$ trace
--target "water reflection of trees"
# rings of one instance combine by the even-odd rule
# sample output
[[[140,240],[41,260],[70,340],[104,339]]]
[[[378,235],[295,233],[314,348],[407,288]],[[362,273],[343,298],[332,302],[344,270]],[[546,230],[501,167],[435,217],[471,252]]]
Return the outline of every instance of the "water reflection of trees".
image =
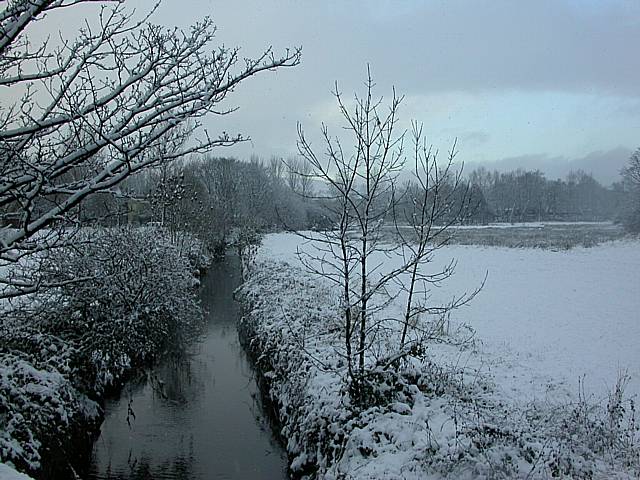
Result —
[[[148,384],[152,389],[155,398],[173,406],[191,404],[196,402],[203,397],[205,388],[204,378],[212,377],[208,373],[209,367],[206,362],[196,357],[190,352],[175,352],[150,373],[148,377]]]
[[[130,429],[122,422],[112,430],[103,454],[95,456],[92,468],[94,475],[88,477],[103,480],[172,479],[201,478],[203,465],[209,468],[220,463],[220,468],[231,468],[229,477],[240,478],[250,473],[243,465],[229,466],[221,460],[202,458],[202,451],[194,456],[194,437],[207,439],[206,431],[199,427],[201,423],[216,417],[216,427],[233,429],[228,434],[236,439],[252,421],[245,417],[237,424],[234,417],[236,411],[231,407],[232,412],[222,411],[216,401],[232,396],[235,402],[246,402],[251,415],[261,430],[272,435],[269,419],[265,417],[264,403],[256,386],[253,371],[239,343],[236,325],[239,309],[232,299],[233,288],[237,285],[234,278],[220,274],[217,267],[203,277],[202,306],[211,310],[205,316],[208,333],[189,345],[176,343],[161,362],[142,379],[127,386],[119,402],[121,413],[129,397],[133,412],[138,414],[138,419],[132,418]],[[272,441],[263,446],[270,456],[281,457],[276,442]],[[266,472],[273,468],[268,460],[261,462],[258,458],[257,469]],[[237,442],[230,442],[229,455],[233,459],[237,453]],[[222,477],[221,472],[207,472],[204,478]],[[215,453],[226,456],[225,446],[220,444],[221,450]],[[249,428],[252,435],[265,438],[254,430]],[[243,393],[236,397],[236,388],[249,394]],[[264,453],[261,442],[258,457]],[[247,452],[248,463],[254,454]],[[253,438],[247,443],[253,445]]]
[[[156,480],[160,478],[176,480],[190,480],[196,477],[194,465],[195,461],[193,455],[184,455],[175,457],[169,461],[164,462],[153,466],[149,458],[129,458],[128,467],[127,471],[112,472],[110,466],[101,478],[103,480]]]

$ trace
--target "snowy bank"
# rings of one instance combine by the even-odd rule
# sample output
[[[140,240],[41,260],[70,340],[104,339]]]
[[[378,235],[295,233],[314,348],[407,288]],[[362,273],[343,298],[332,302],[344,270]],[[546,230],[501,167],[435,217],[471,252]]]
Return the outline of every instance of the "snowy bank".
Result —
[[[562,389],[564,394],[577,396],[579,380],[583,385],[586,394],[600,401],[610,392],[620,371],[627,371],[631,378],[627,390],[628,395],[640,395],[640,312],[640,241],[618,241],[595,247],[556,252],[547,250],[452,245],[441,250],[434,262],[433,271],[453,259],[457,260],[456,273],[446,284],[431,293],[434,302],[444,301],[456,292],[472,290],[489,273],[483,291],[467,306],[451,314],[452,324],[468,324],[476,331],[476,340],[482,344],[481,358],[468,355],[458,359],[458,351],[450,361],[463,364],[477,360],[504,385],[508,395],[527,400],[543,397],[547,390]],[[293,234],[276,234],[266,236],[259,254],[260,259],[282,260],[300,266],[295,249],[309,249],[313,246]]]
[[[571,385],[573,372],[579,372],[581,347],[562,348],[547,360],[549,338],[563,335],[557,318],[586,323],[588,335],[612,323],[597,314],[630,313],[638,297],[614,291],[635,276],[638,245],[625,243],[561,253],[540,251],[452,247],[442,251],[459,259],[456,289],[474,284],[490,268],[487,286],[470,306],[453,313],[447,338],[428,346],[425,354],[404,364],[398,371],[370,368],[376,382],[374,403],[364,410],[351,404],[339,342],[339,307],[334,290],[298,267],[294,253],[301,240],[288,234],[267,236],[253,272],[240,292],[248,309],[242,323],[269,383],[268,394],[277,406],[293,474],[315,478],[402,479],[447,478],[548,478],[554,476],[578,478],[636,478],[640,473],[639,441],[634,404],[624,394],[624,379],[616,385],[617,365],[607,364],[595,372],[605,376],[606,389],[593,387],[597,395],[591,396]],[[572,294],[586,287],[580,298],[594,297],[606,305],[589,316],[585,310],[571,316]],[[592,283],[595,274],[604,279],[614,271],[621,280],[599,294]],[[476,340],[469,343],[461,324],[466,320],[477,328]],[[634,336],[633,318],[622,315],[619,321],[628,323],[627,335]],[[610,311],[617,298],[627,299],[621,310]],[[637,357],[628,351],[629,369],[637,368]],[[588,261],[595,254],[597,270]],[[604,360],[605,346],[601,358],[593,360],[594,365]],[[574,335],[564,338],[570,344],[576,341]],[[542,288],[536,281],[551,283]],[[535,279],[523,283],[529,274]],[[446,297],[449,292],[433,292]]]

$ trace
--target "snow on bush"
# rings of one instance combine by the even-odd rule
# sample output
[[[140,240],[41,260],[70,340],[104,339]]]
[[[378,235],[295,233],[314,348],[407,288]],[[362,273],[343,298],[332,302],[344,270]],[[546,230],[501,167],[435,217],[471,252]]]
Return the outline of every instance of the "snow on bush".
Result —
[[[640,442],[634,402],[624,398],[624,378],[620,379],[606,404],[591,404],[582,397],[572,404],[563,399],[518,404],[505,400],[489,374],[461,366],[440,363],[427,347],[424,357],[409,359],[399,371],[372,368],[368,374],[371,402],[370,407],[361,409],[351,404],[343,361],[339,354],[339,307],[336,294],[326,285],[297,268],[282,262],[259,260],[240,292],[246,306],[246,312],[241,325],[268,383],[268,393],[278,408],[282,435],[285,440],[293,472],[313,478],[335,479],[514,478],[634,478],[640,475]],[[452,337],[449,348],[476,348]]]
[[[3,352],[0,356],[0,440],[0,457],[4,461],[10,461],[22,470],[35,471],[40,465],[41,455],[40,450],[44,442],[64,442],[65,432],[96,418],[98,414],[98,406],[74,387],[68,377],[59,371],[52,365],[42,365],[34,366],[27,355],[11,354]]]
[[[45,289],[5,313],[0,324],[3,341],[0,345],[0,461],[11,462],[21,470],[35,472],[41,467],[42,449],[62,445],[66,437],[99,417],[99,408],[88,398],[99,399],[108,387],[115,385],[129,372],[154,360],[165,349],[190,338],[199,331],[201,316],[195,288],[199,282],[194,275],[209,262],[201,243],[188,235],[174,243],[163,229],[127,228],[84,230],[77,234],[74,247],[52,250],[42,255],[34,265],[45,284],[59,286]]]
[[[87,242],[80,240],[76,248],[56,251],[44,258],[41,267],[47,282],[64,283],[62,287],[44,293],[37,308],[47,312],[39,317],[39,328],[69,340],[77,347],[85,377],[88,372],[93,372],[88,389],[99,392],[118,380],[129,368],[139,366],[152,360],[162,349],[168,340],[177,341],[179,336],[195,329],[199,318],[199,307],[193,290],[197,282],[193,275],[197,262],[197,249],[181,251],[164,236],[164,231],[157,229],[118,228],[92,233]],[[72,281],[83,276],[89,278],[78,283]]]

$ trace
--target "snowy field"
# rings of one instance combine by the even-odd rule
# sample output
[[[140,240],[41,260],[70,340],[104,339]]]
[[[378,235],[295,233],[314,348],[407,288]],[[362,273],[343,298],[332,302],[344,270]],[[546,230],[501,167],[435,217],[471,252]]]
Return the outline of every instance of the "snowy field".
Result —
[[[476,331],[477,348],[463,353],[442,347],[438,353],[440,357],[458,365],[469,365],[491,375],[502,392],[513,401],[541,400],[550,395],[578,396],[580,381],[587,396],[599,402],[611,391],[620,372],[626,371],[631,377],[625,393],[631,395],[640,393],[640,241],[620,241],[589,248],[579,248],[559,252],[537,249],[518,249],[453,245],[440,250],[433,265],[434,270],[454,258],[458,261],[455,275],[432,295],[434,302],[445,301],[452,295],[470,291],[477,287],[488,272],[485,287],[470,304],[452,313],[452,322],[465,322]],[[294,234],[273,234],[265,237],[259,255],[263,258],[284,260],[294,265],[299,263],[295,250],[313,247]]]
[[[457,295],[474,291],[488,274],[483,290],[469,304],[451,313],[446,328],[426,343],[425,355],[412,358],[396,370],[375,367],[376,358],[386,358],[397,350],[398,322],[384,320],[385,327],[372,341],[367,360],[374,376],[369,404],[355,407],[345,382],[346,378],[337,287],[305,271],[295,251],[313,252],[315,246],[292,234],[267,235],[240,295],[247,308],[240,327],[247,332],[260,367],[270,381],[268,393],[277,408],[293,471],[320,479],[459,479],[636,478],[640,473],[640,433],[635,405],[639,391],[640,363],[637,346],[640,335],[638,281],[640,266],[640,241],[620,241],[596,247],[559,251],[452,245],[442,249],[426,268],[435,273],[454,258],[457,262],[456,274],[430,293],[430,305],[441,305]],[[376,315],[381,319],[402,318],[402,300],[400,296]],[[370,265],[385,264],[374,275],[399,265],[397,256],[374,257]],[[423,318],[420,325],[429,326],[429,318]]]

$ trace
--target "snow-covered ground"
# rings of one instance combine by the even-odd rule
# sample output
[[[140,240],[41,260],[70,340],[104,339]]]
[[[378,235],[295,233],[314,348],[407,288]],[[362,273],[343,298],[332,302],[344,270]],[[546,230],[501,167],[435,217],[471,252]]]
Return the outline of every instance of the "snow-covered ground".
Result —
[[[538,222],[519,222],[509,223],[503,222],[489,223],[485,225],[451,225],[449,228],[456,230],[475,229],[490,229],[497,228],[501,229],[520,228],[543,228],[546,226],[559,226],[563,227],[572,226],[599,226],[604,227],[613,225],[613,222],[595,222],[581,221],[571,222],[549,221],[540,221]]]
[[[252,271],[241,293],[248,308],[242,324],[270,384],[269,394],[278,408],[293,471],[312,473],[312,478],[334,479],[551,478],[636,478],[640,473],[640,435],[634,404],[628,397],[639,394],[640,360],[637,347],[640,335],[638,278],[640,270],[640,241],[625,241],[561,252],[454,245],[442,249],[427,267],[436,271],[454,257],[458,261],[456,275],[431,293],[432,304],[447,302],[454,295],[475,290],[489,272],[484,288],[472,302],[452,313],[450,332],[428,343],[426,357],[412,359],[397,371],[371,366],[376,376],[372,404],[355,408],[346,386],[346,366],[341,356],[342,342],[336,288],[303,271],[295,250],[311,251],[314,247],[291,233],[266,236]],[[615,391],[617,376],[624,369],[631,377],[624,393]],[[397,301],[380,314],[385,318],[401,316]],[[475,330],[474,342],[459,342],[469,333],[461,325],[468,324]],[[388,331],[392,352],[397,333],[392,327]],[[397,259],[385,257],[385,267],[392,269]],[[385,338],[379,337],[377,348],[385,349]]]
[[[490,371],[508,395],[523,400],[544,396],[549,391],[577,396],[579,379],[583,383],[587,393],[601,399],[614,387],[618,372],[626,370],[631,377],[627,394],[640,394],[640,241],[619,241],[591,248],[580,248],[559,252],[537,249],[518,249],[451,245],[439,251],[433,265],[434,270],[453,259],[457,259],[456,273],[440,288],[432,292],[433,301],[446,301],[451,295],[475,289],[489,273],[484,288],[470,304],[452,313],[452,321],[468,323],[476,332],[476,338],[481,343],[479,355],[471,351],[449,360],[461,364],[475,362],[479,368]],[[294,265],[299,263],[295,249],[310,249],[311,245],[294,234],[273,234],[265,237],[259,255],[263,258],[284,260]]]
[[[0,462],[0,480],[32,480],[32,478],[25,474],[18,472],[10,466]]]

